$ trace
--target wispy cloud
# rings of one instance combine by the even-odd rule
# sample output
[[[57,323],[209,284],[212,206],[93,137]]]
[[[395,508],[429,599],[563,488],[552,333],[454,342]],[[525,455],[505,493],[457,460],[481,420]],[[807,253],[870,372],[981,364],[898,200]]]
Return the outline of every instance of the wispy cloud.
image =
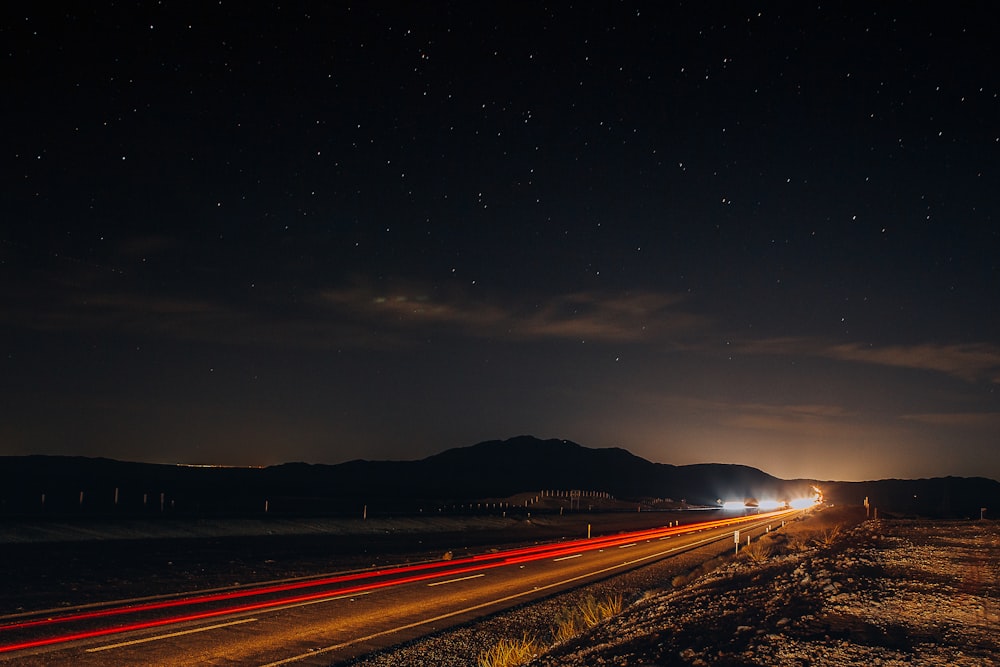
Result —
[[[903,419],[934,426],[969,428],[983,428],[1000,429],[1000,413],[992,412],[963,412],[959,413],[928,413],[904,415]]]
[[[857,343],[832,343],[826,340],[803,337],[781,337],[745,342],[740,349],[746,353],[785,356],[812,356],[866,364],[940,372],[971,382],[987,379],[1000,384],[1000,346],[984,343],[926,344],[876,346]]]
[[[828,435],[832,428],[843,429],[855,416],[841,406],[824,404],[780,404],[736,403],[728,406],[721,418],[724,425],[736,428],[796,435],[806,438],[814,438],[821,435]]]
[[[364,288],[352,288],[322,291],[321,299],[326,305],[347,316],[398,329],[429,326],[440,327],[453,333],[483,337],[505,336],[515,340],[556,338],[624,342],[651,340],[656,336],[690,332],[706,325],[704,318],[680,310],[681,296],[649,292],[618,294],[583,292],[539,298],[529,307],[504,304],[494,300],[478,299],[468,295],[428,296],[427,292],[416,289],[381,292]]]
[[[290,304],[274,293],[247,294],[241,299],[130,290],[113,276],[90,279],[86,277],[55,283],[51,280],[29,282],[3,295],[8,306],[0,313],[0,321],[35,330],[72,332],[77,331],[159,336],[165,338],[244,344],[276,344],[309,347],[356,347],[379,348],[409,345],[416,333],[525,341],[555,339],[614,342],[662,342],[672,337],[683,338],[708,327],[704,318],[684,311],[680,295],[650,292],[611,293],[579,292],[562,295],[544,295],[532,300],[506,301],[499,297],[484,297],[456,289],[430,290],[414,284],[383,291],[357,284],[321,290]]]
[[[855,344],[836,345],[826,348],[826,354],[832,358],[865,363],[942,372],[967,381],[975,381],[985,378],[991,378],[995,382],[1000,381],[1000,347],[983,343],[966,343],[949,345],[927,344],[906,346],[898,345],[894,346],[872,347]]]
[[[648,394],[636,394],[634,400],[644,402],[659,412],[674,415],[680,420],[710,424],[714,427],[731,428],[814,438],[835,429],[840,430],[851,427],[858,419],[859,415],[839,405],[818,403],[768,403],[699,398],[678,394],[658,395]]]

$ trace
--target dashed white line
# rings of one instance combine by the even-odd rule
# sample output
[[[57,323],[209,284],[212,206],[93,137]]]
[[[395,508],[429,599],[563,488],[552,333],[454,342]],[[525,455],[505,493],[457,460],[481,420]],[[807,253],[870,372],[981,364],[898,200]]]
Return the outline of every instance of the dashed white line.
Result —
[[[565,560],[577,558],[583,556],[582,552],[577,554],[562,557],[556,558],[553,559],[553,562],[563,561]]]
[[[257,618],[247,618],[219,624],[160,635],[86,649],[86,652],[91,653],[145,643],[180,636],[201,632],[252,622],[256,622]]]
[[[637,543],[628,543],[630,544],[620,545],[618,548],[620,549],[627,548],[631,547],[636,546]]]
[[[459,578],[436,582],[428,583],[427,586],[430,587],[453,583],[486,576],[481,573]]]

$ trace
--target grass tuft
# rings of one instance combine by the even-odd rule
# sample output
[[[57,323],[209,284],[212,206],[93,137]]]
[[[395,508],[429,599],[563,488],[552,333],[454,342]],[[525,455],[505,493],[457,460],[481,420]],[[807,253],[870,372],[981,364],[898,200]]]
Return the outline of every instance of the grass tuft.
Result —
[[[479,667],[515,667],[525,664],[539,653],[539,642],[533,637],[526,634],[520,639],[503,639],[491,648],[484,651],[479,655],[478,662]]]
[[[831,527],[823,529],[813,540],[820,546],[828,547],[832,546],[839,538],[843,528],[842,524],[836,524]]]
[[[761,564],[767,561],[771,554],[771,545],[761,540],[757,540],[744,547],[740,554],[741,555],[755,564]]]
[[[564,609],[556,616],[552,630],[554,641],[559,642],[564,641],[576,636],[599,623],[620,613],[623,607],[622,595],[618,594],[599,601],[592,596],[587,596],[574,607]]]

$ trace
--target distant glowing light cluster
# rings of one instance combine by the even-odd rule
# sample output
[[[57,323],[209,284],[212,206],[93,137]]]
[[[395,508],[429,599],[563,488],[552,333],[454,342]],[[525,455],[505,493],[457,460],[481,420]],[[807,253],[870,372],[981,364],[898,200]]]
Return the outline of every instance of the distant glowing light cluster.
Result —
[[[722,509],[727,510],[735,510],[756,509],[769,511],[786,508],[801,509],[806,509],[824,501],[821,490],[816,487],[812,487],[813,496],[808,497],[798,498],[790,500],[772,500],[772,499],[757,501],[752,499],[744,501],[725,501],[722,505]]]

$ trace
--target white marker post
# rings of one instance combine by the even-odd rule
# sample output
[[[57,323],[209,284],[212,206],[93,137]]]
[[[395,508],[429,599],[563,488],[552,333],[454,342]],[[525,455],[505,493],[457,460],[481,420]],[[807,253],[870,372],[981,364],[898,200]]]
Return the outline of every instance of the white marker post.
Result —
[[[740,536],[740,532],[741,531],[737,530],[734,532],[735,554],[738,555],[739,550]]]

